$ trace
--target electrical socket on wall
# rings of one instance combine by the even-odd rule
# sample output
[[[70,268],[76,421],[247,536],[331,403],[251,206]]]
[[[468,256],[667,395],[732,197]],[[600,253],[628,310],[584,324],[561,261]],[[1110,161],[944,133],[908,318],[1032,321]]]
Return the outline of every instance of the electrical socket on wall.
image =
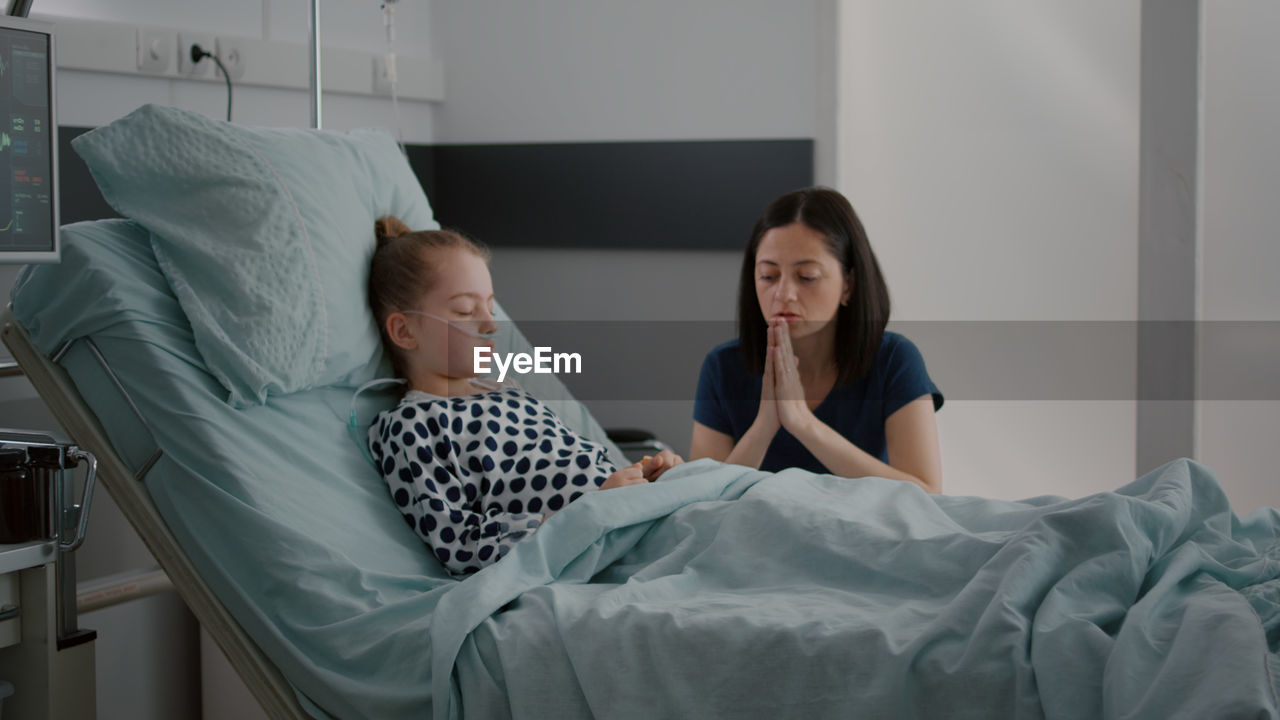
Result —
[[[214,36],[205,34],[181,32],[178,36],[178,74],[188,77],[203,77],[209,73],[214,64],[210,58],[203,58],[198,62],[193,62],[191,56],[191,50],[194,45],[198,45],[204,50],[211,53],[216,51],[216,44]]]
[[[176,33],[168,30],[139,27],[137,31],[137,69],[141,72],[162,74],[169,70],[176,43]]]
[[[230,79],[237,80],[243,77],[245,68],[244,46],[237,38],[217,37],[216,42],[216,55],[223,65]]]

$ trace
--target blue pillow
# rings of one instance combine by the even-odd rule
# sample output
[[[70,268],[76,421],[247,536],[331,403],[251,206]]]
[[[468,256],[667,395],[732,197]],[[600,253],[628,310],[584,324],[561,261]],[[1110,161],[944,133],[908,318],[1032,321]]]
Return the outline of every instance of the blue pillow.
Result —
[[[366,300],[367,270],[374,245],[373,224],[380,215],[396,215],[414,229],[438,228],[427,199],[394,139],[383,130],[363,129],[348,132],[239,126],[173,107],[146,105],[117,121],[76,138],[71,145],[86,162],[104,197],[116,211],[149,230],[154,254],[190,322],[197,347],[210,371],[228,391],[228,402],[237,407],[262,404],[271,396],[323,385],[355,384],[376,374],[382,357],[378,331]]]

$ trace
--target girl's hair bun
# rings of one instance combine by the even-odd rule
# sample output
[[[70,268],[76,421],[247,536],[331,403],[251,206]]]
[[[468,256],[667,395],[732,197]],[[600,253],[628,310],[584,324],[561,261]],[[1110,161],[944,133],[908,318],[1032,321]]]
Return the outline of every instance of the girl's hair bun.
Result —
[[[402,221],[398,218],[393,216],[385,216],[378,219],[375,223],[375,235],[380,243],[407,234],[411,232],[410,228]]]

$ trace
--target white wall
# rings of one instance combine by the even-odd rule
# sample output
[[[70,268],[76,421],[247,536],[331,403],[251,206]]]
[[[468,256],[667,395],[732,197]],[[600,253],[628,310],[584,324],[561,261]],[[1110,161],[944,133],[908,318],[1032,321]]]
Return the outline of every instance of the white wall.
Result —
[[[1280,46],[1275,41],[1276,28],[1280,28],[1280,6],[1269,0],[1237,0],[1228,3],[1204,1],[1202,19],[1201,234],[1200,318],[1207,321],[1280,321],[1280,288],[1275,281],[1280,262],[1280,208],[1275,199],[1280,184],[1280,148],[1275,133],[1280,124],[1280,89],[1274,74],[1280,63]],[[1280,438],[1280,403],[1273,394],[1266,400],[1225,400],[1213,397],[1198,404],[1198,457],[1218,474],[1237,512],[1246,513],[1260,506],[1280,507],[1280,473],[1276,469],[1274,450]],[[1264,347],[1247,341],[1232,351],[1270,368],[1274,379],[1280,351],[1273,332]]]
[[[98,718],[161,719],[200,716],[200,640],[193,619],[175,595],[170,594],[84,615],[81,625],[100,631],[96,645]],[[305,44],[308,3],[278,0],[229,0],[217,3],[162,0],[38,0],[33,17],[57,22],[62,18],[89,19]],[[226,95],[222,84],[63,70],[58,75],[57,113],[60,125],[103,125],[148,102],[179,106],[220,118],[224,116]],[[76,556],[81,582],[156,564],[106,493],[96,495],[86,543]],[[324,46],[383,53],[387,42],[377,2],[359,0],[325,0],[321,24]],[[234,119],[241,123],[280,126],[307,126],[311,120],[306,92],[237,86],[234,97]],[[0,378],[0,427],[57,430],[56,423],[25,378]],[[386,99],[325,95],[323,125],[336,129],[374,125],[392,127],[391,103]],[[408,1],[397,4],[397,53],[422,58],[433,58],[429,37],[430,3]],[[433,139],[432,105],[419,102],[400,102],[404,140],[421,142]],[[206,717],[250,718],[262,712],[233,683],[214,689],[220,708],[236,708],[231,715],[206,713]],[[6,298],[18,268],[0,266],[0,290]]]
[[[437,141],[445,143],[777,138],[812,137],[816,116],[817,14],[815,1],[778,3],[774,0],[656,0],[640,3],[617,0],[551,0],[537,3],[492,0],[488,2],[437,2],[433,7],[433,39],[449,66],[448,100],[439,111]]]
[[[864,221],[891,290],[896,321],[1134,321],[1137,314],[1137,266],[1140,6],[1138,0],[1045,1],[987,0],[959,3],[910,1],[842,0],[839,6],[840,31],[837,187],[846,193]],[[1112,488],[1133,479],[1135,435],[1134,402],[1117,399],[1030,401],[952,396],[939,414],[945,492],[1014,498],[1039,494],[1078,495]],[[971,371],[949,348],[921,340],[921,350],[944,395]],[[1118,374],[1132,373],[1135,351],[1111,347]]]
[[[308,39],[308,3],[278,0],[231,0],[213,3],[190,0],[121,0],[109,3],[92,0],[45,0],[35,3],[33,15],[57,22],[58,17],[98,20],[293,43],[304,46]],[[150,101],[203,112],[215,118],[225,118],[226,87],[217,83],[120,76],[67,70],[58,74],[58,108],[60,124],[95,126],[104,124]],[[388,47],[378,2],[358,0],[323,2],[321,20],[323,47],[382,52]],[[243,86],[234,88],[233,120],[247,124],[304,127],[310,124],[309,96],[306,92]],[[393,123],[389,100],[326,94],[322,103],[324,127],[339,129],[373,125],[391,127]],[[397,3],[395,52],[408,56],[431,59],[433,50],[428,43],[431,4],[425,2]],[[426,142],[432,140],[432,106],[426,103],[401,102],[401,125],[405,141]]]
[[[437,143],[505,143],[598,141],[811,138],[817,133],[821,1],[725,0],[626,2],[619,0],[548,0],[536,3],[492,0],[488,2],[437,2],[432,5],[432,40],[447,68],[447,99],[434,116]],[[496,294],[516,320],[733,320],[739,252],[527,250],[498,249],[492,265]],[[652,430],[684,454],[693,424],[691,399],[678,402],[587,402],[605,426],[639,426]]]

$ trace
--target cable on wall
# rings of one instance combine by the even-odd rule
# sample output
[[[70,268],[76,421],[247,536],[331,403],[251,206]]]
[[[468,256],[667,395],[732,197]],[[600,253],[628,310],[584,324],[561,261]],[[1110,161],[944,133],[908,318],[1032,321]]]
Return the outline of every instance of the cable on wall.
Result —
[[[232,86],[229,73],[221,60],[213,53],[206,51],[198,44],[193,44],[190,51],[191,60],[193,64],[200,62],[203,58],[207,57],[212,59],[222,73],[226,82],[227,92],[227,102],[226,119],[229,123],[232,118]]]

